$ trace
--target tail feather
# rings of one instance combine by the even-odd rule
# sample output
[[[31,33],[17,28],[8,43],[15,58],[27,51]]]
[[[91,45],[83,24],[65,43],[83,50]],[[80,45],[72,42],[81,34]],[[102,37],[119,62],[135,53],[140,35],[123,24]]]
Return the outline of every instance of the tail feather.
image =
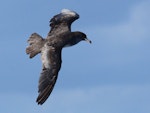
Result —
[[[34,57],[36,55],[41,52],[41,48],[42,48],[44,44],[44,40],[41,36],[36,33],[34,33],[29,37],[28,41],[29,45],[26,49],[26,53],[29,54],[30,58]]]

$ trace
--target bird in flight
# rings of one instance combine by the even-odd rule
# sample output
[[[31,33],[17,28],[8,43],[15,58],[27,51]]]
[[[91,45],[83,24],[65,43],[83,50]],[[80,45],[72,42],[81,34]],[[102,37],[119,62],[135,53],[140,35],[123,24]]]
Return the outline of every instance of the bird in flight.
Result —
[[[62,61],[61,56],[62,48],[65,47],[72,46],[76,44],[81,41],[86,41],[90,43],[92,42],[85,36],[87,35],[79,31],[72,32],[71,29],[71,24],[80,17],[79,16],[76,12],[67,9],[63,9],[60,13],[54,16],[50,21],[50,26],[51,28],[49,32],[47,37],[45,39],[40,36],[39,34],[35,33],[31,34],[31,35],[28,40],[29,45],[26,49],[26,53],[29,54],[29,57],[32,58],[38,54],[39,53],[41,53],[42,67],[42,71],[39,79],[38,92],[39,94],[37,98],[36,102],[41,105],[45,102],[51,93],[53,89],[57,79],[59,71],[60,70]]]

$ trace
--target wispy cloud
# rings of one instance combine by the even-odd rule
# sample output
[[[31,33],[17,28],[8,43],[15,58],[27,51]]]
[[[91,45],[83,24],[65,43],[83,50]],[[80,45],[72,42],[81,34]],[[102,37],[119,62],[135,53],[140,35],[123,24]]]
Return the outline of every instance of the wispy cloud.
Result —
[[[96,26],[85,28],[90,38],[91,36],[92,38],[93,44],[91,48],[90,54],[90,58],[92,59],[89,64],[95,68],[90,69],[94,74],[93,75],[99,73],[99,75],[106,76],[106,79],[112,82],[122,81],[121,83],[127,82],[138,83],[148,82],[149,76],[148,76],[150,72],[148,68],[150,65],[150,61],[149,59],[150,55],[149,51],[150,35],[149,28],[150,30],[150,9],[149,4],[150,6],[150,1],[146,1],[148,2],[141,2],[136,4],[132,7],[131,7],[127,18],[126,21],[120,22],[116,24],[111,25],[103,26],[98,25]]]
[[[121,23],[109,26],[98,26],[100,25],[85,28],[88,34],[88,36],[93,42],[92,46],[87,48],[82,51],[84,53],[76,55],[78,51],[74,53],[73,49],[66,54],[66,61],[63,57],[63,65],[67,65],[64,68],[60,74],[61,75],[70,77],[64,80],[70,81],[68,85],[72,85],[70,80],[78,79],[78,86],[71,89],[60,88],[60,90],[55,89],[50,97],[47,101],[43,106],[38,106],[35,102],[37,94],[33,94],[32,95],[33,91],[25,95],[26,89],[34,90],[37,83],[40,71],[40,67],[33,70],[37,64],[37,62],[33,65],[30,68],[25,59],[23,62],[24,57],[17,57],[19,54],[17,51],[16,45],[14,49],[9,49],[9,53],[4,48],[0,50],[3,52],[5,50],[5,53],[7,52],[3,57],[11,55],[10,60],[12,64],[8,66],[3,60],[3,68],[6,67],[8,74],[4,70],[4,75],[5,79],[1,79],[0,106],[0,111],[3,111],[5,113],[24,113],[55,113],[53,112],[62,113],[60,112],[69,113],[136,113],[150,113],[150,97],[149,72],[149,59],[150,55],[149,53],[150,31],[149,33],[150,25],[150,2],[148,1],[146,2],[142,2],[137,4],[133,7],[130,10],[129,18]],[[81,60],[72,60],[71,55],[78,57]],[[75,89],[80,85],[86,85],[86,89],[84,86],[78,89]],[[84,48],[80,43],[79,50]],[[10,52],[11,52],[15,52],[17,53],[13,56]],[[131,85],[127,85],[129,80]],[[17,58],[17,62],[13,63],[16,59]],[[26,71],[27,67],[30,72]],[[32,65],[35,62],[31,61]],[[65,62],[69,62],[68,64],[65,64]],[[74,83],[76,86],[77,84],[75,81]],[[17,46],[17,47],[21,47],[21,45]],[[16,42],[18,43],[18,38]],[[85,68],[86,72],[83,70]],[[16,66],[14,69],[14,65]],[[71,73],[71,69],[73,70]],[[56,83],[60,82],[60,80]],[[34,92],[37,93],[36,90]],[[121,83],[126,82],[123,84]]]
[[[150,99],[149,97],[150,93],[149,88],[150,86],[145,84],[146,85],[119,85],[121,86],[115,85],[99,86],[86,89],[80,88],[81,89],[77,89],[63,90],[55,91],[43,106],[38,106],[35,102],[35,100],[33,95],[20,94],[0,94],[1,99],[2,103],[0,103],[1,109],[3,111],[5,111],[5,113],[9,113],[10,111],[15,112],[27,113],[33,112],[40,113],[41,111],[45,113],[54,112],[77,113],[84,113],[82,112],[89,113],[93,112],[96,113],[102,112],[109,113],[127,113],[127,112],[146,113],[150,112],[150,107],[149,109],[150,103],[149,104]],[[9,109],[8,111],[8,107],[9,105]],[[141,107],[136,107],[139,106]]]
[[[130,8],[130,12],[129,17],[126,18],[126,21],[124,21],[120,23],[114,25],[108,26],[93,26],[91,30],[90,28],[90,32],[92,31],[92,37],[94,33],[95,34],[102,38],[103,37],[104,39],[104,37],[109,39],[113,42],[117,42],[129,44],[132,43],[132,44],[137,43],[148,38],[149,38],[150,34],[149,30],[150,28],[150,14],[149,10],[150,10],[149,4],[150,6],[150,1],[146,1],[148,2],[142,2],[137,4]],[[87,29],[88,31],[89,29],[89,28]]]

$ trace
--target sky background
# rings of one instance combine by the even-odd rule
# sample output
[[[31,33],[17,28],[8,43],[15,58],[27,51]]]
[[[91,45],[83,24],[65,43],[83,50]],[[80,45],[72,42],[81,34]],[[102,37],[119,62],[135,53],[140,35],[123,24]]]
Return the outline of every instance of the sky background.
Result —
[[[150,113],[150,30],[150,0],[81,0],[63,0],[59,1],[55,0],[0,0],[0,61],[1,65],[0,74],[0,113]],[[73,47],[63,49],[62,59],[63,59],[62,67],[55,87],[51,95],[48,99],[42,106],[38,106],[35,101],[38,94],[37,92],[38,82],[42,66],[39,54],[34,59],[29,59],[25,52],[25,48],[27,47],[27,38],[34,32],[36,32],[45,38],[49,30],[49,21],[54,15],[59,13],[64,7],[76,11],[80,16],[80,18],[72,24],[72,31],[81,31],[87,34],[88,38],[92,40],[92,44],[82,42]]]

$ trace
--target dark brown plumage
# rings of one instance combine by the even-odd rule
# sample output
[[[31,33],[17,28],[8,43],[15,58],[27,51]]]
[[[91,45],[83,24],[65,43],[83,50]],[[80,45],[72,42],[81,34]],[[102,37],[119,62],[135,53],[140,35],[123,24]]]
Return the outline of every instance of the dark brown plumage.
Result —
[[[34,33],[30,36],[28,41],[29,45],[26,49],[26,53],[29,54],[29,57],[32,58],[39,53],[41,53],[41,58],[43,66],[42,71],[40,76],[38,89],[39,94],[36,101],[37,101],[37,103],[42,105],[47,99],[51,93],[53,89],[57,79],[59,70],[60,70],[61,66],[61,61],[62,63],[61,56],[61,52],[63,47],[70,46],[74,45],[83,40],[88,41],[90,44],[91,42],[91,41],[87,39],[86,35],[83,33],[78,31],[74,32],[71,32],[71,25],[75,20],[79,18],[79,16],[76,12],[65,9],[64,8],[61,13],[53,17],[50,22],[51,29],[46,39],[44,39],[39,35],[36,33]]]

